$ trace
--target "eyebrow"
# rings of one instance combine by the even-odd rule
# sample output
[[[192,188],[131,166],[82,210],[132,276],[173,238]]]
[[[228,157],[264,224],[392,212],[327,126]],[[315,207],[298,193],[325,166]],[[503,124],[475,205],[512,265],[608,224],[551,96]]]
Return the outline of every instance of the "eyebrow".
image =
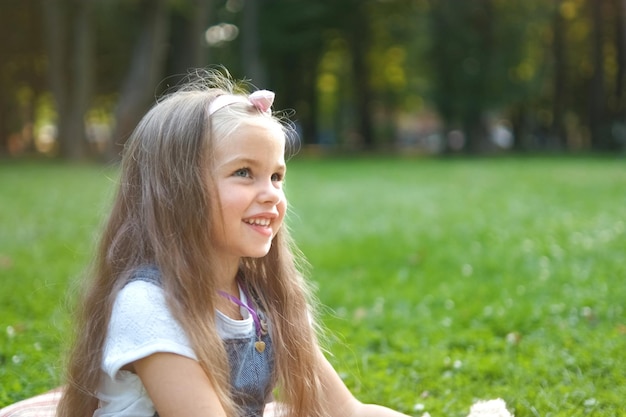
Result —
[[[252,166],[259,165],[259,164],[258,160],[246,157],[236,157],[227,161],[226,161],[224,165],[229,165],[227,166],[233,165],[240,164]],[[277,169],[287,170],[286,169],[286,165],[287,164],[283,163],[278,165]]]

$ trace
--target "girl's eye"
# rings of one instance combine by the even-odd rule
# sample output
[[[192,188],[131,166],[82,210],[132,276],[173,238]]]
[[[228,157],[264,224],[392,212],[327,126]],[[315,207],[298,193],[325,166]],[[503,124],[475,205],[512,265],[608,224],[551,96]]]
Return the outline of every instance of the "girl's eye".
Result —
[[[273,175],[272,173],[271,180],[273,182],[279,182],[283,180],[284,178],[285,177],[281,174],[279,173],[274,173]]]
[[[237,170],[236,170],[233,175],[237,177],[243,177],[245,178],[250,176],[250,172],[248,168],[242,168]]]

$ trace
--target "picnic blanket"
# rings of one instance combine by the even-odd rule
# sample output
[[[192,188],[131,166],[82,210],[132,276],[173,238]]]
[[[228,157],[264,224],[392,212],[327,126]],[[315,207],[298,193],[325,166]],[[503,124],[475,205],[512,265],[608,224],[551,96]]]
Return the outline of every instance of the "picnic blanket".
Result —
[[[0,417],[55,417],[57,405],[63,393],[63,388],[58,388],[37,396],[29,398],[11,405],[0,410]],[[506,407],[506,403],[500,399],[494,400],[480,401],[471,406],[469,417],[512,417]],[[279,417],[275,403],[271,402],[266,405],[264,417]],[[422,417],[430,417],[430,414],[424,413]]]
[[[61,387],[40,395],[17,402],[4,408],[0,409],[0,417],[55,417],[57,406],[63,392],[63,388]],[[265,408],[264,417],[278,417],[274,403],[268,403]]]
[[[56,409],[63,392],[62,388],[58,388],[45,393],[16,403],[2,409],[0,409],[0,417],[54,417],[56,413]]]

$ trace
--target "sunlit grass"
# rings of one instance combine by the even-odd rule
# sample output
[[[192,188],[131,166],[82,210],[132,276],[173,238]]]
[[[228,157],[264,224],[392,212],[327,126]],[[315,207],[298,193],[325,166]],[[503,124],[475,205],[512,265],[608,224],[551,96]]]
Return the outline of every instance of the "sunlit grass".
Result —
[[[115,175],[115,171],[101,167],[87,166],[65,166],[50,164],[9,164],[0,166],[0,402],[0,406],[51,388],[60,382],[61,353],[66,346],[70,287],[69,283],[77,278],[88,264],[95,236],[111,192],[110,175]]]
[[[334,355],[331,359],[349,386],[361,399],[387,404],[413,415],[465,416],[473,400],[503,397],[517,416],[619,416],[626,396],[626,313],[623,306],[626,295],[626,161],[617,159],[508,158],[467,160],[396,159],[294,160],[290,163],[286,186],[290,202],[290,223],[293,234],[311,264],[310,276],[324,305],[321,316],[329,330],[326,344]],[[111,194],[114,170],[101,167],[15,164],[0,168],[0,406],[58,385],[60,358],[68,323],[66,297],[68,282],[79,276],[89,260],[93,240]]]
[[[335,337],[331,348],[348,384],[364,399],[391,404],[415,415],[427,410],[432,416],[465,415],[474,399],[504,397],[518,416],[545,415],[618,415],[626,394],[626,361],[622,352],[626,346],[624,301],[626,294],[626,167],[624,161],[596,160],[498,159],[494,160],[427,161],[407,160],[329,162],[300,164],[291,174],[289,189],[295,214],[294,231],[313,266],[312,275],[319,284],[319,296],[333,311],[326,318]]]

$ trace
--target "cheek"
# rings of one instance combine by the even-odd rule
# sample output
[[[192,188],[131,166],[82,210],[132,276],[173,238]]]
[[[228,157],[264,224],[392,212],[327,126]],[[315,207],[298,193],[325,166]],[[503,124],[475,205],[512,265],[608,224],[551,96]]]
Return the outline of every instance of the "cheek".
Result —
[[[284,215],[286,212],[288,205],[288,204],[284,191],[281,190],[281,193],[282,192],[280,201],[278,205],[278,209],[282,216],[284,217]]]
[[[230,213],[237,210],[241,210],[241,206],[245,204],[245,194],[238,189],[234,187],[223,186],[218,188],[218,200],[221,207],[221,212],[226,216]]]
[[[280,222],[282,223],[285,217],[287,209],[287,202],[283,194],[281,201],[277,206],[277,208],[279,215]]]
[[[232,221],[233,217],[241,214],[241,204],[236,197],[239,194],[231,192],[225,187],[222,187],[217,189],[216,198],[213,204],[213,215],[212,219],[213,227],[223,231],[224,225]]]

